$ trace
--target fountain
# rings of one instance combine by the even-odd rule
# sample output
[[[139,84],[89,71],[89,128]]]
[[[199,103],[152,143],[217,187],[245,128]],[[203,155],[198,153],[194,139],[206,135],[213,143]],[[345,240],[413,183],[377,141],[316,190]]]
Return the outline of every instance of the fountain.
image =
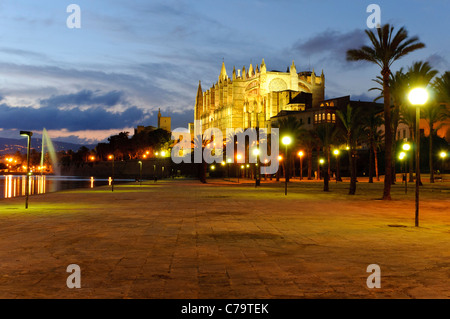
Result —
[[[53,169],[54,176],[55,175],[60,175],[60,169],[57,162],[57,158],[55,150],[52,142],[50,138],[46,129],[44,128],[42,132],[42,143],[41,156],[41,160],[40,164],[42,168],[44,166],[45,146],[47,147],[47,151],[48,151]]]

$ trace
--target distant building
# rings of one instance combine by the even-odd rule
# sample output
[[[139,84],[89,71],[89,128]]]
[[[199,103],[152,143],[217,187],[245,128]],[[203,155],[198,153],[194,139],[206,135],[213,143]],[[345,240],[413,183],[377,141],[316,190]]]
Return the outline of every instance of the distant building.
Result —
[[[160,108],[158,111],[158,129],[163,129],[169,132],[171,132],[171,117],[162,117],[161,115]]]
[[[138,127],[134,129],[134,135],[142,133],[149,133],[157,129],[156,127],[152,126],[136,126]]]

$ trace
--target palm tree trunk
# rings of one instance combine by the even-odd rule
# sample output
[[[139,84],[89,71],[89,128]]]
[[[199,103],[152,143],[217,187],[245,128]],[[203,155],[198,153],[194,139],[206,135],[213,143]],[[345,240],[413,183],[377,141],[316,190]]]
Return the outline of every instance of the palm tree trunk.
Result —
[[[373,149],[374,155],[375,169],[375,173],[377,181],[380,181],[379,175],[378,164],[377,149],[375,145],[374,145]]]
[[[351,176],[350,183],[349,191],[349,195],[354,195],[356,192],[356,156],[355,151],[353,147],[351,147],[351,149],[349,153],[350,169]]]
[[[312,150],[308,150],[307,152],[308,156],[308,180],[311,180],[312,178]]]
[[[390,92],[389,81],[390,69],[382,69],[383,82],[384,102],[385,135],[385,175],[383,195],[383,200],[391,200],[392,167],[392,134],[390,104]]]
[[[369,183],[373,183],[373,140],[374,139],[370,138],[369,156]]]
[[[430,183],[434,183],[434,177],[433,160],[432,141],[433,140],[432,136],[433,128],[434,125],[432,121],[430,121],[430,125],[429,142],[429,159],[430,177]]]

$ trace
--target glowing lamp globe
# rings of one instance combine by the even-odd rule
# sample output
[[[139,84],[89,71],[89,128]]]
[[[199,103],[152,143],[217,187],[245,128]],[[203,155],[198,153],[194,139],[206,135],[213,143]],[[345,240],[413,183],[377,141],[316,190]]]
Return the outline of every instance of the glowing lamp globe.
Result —
[[[292,141],[290,137],[288,136],[286,136],[282,138],[282,141],[283,145],[289,145]]]
[[[412,105],[422,105],[426,103],[428,99],[428,92],[423,88],[416,88],[411,90],[408,96],[408,98]]]

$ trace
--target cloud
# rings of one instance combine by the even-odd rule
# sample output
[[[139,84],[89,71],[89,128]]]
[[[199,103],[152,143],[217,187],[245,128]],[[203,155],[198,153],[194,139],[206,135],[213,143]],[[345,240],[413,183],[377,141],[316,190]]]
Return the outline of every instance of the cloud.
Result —
[[[2,114],[0,118],[0,127],[7,129],[19,129],[40,130],[44,127],[48,129],[60,130],[64,129],[71,131],[94,129],[98,130],[115,129],[126,127],[133,127],[148,119],[149,115],[146,111],[136,106],[127,106],[127,102],[122,100],[122,93],[115,91],[103,93],[85,90],[72,94],[54,96],[41,101],[40,107],[25,106],[19,107],[11,106],[5,103],[0,104],[0,110]],[[123,107],[123,111],[118,111],[112,112],[109,108],[112,106],[119,106]],[[62,109],[57,106],[73,106],[69,109]],[[123,102],[124,105],[119,104]]]
[[[432,67],[438,70],[442,73],[450,69],[450,64],[446,58],[441,55],[437,53],[434,53],[427,58],[426,61],[429,62]]]
[[[364,31],[360,29],[357,29],[344,33],[334,30],[328,29],[308,39],[300,39],[295,42],[292,48],[295,51],[305,56],[309,56],[312,58],[321,60],[323,62],[327,61],[329,63],[337,63],[348,66],[350,64],[346,60],[346,50],[359,48],[366,43],[367,37]],[[351,65],[356,65],[359,63],[351,62]]]
[[[111,107],[123,102],[123,92],[117,91],[112,91],[102,94],[99,90],[95,91],[87,90],[83,90],[76,93],[71,94],[59,95],[54,95],[47,99],[44,99],[40,101],[41,106],[53,108],[68,106],[102,106]]]

